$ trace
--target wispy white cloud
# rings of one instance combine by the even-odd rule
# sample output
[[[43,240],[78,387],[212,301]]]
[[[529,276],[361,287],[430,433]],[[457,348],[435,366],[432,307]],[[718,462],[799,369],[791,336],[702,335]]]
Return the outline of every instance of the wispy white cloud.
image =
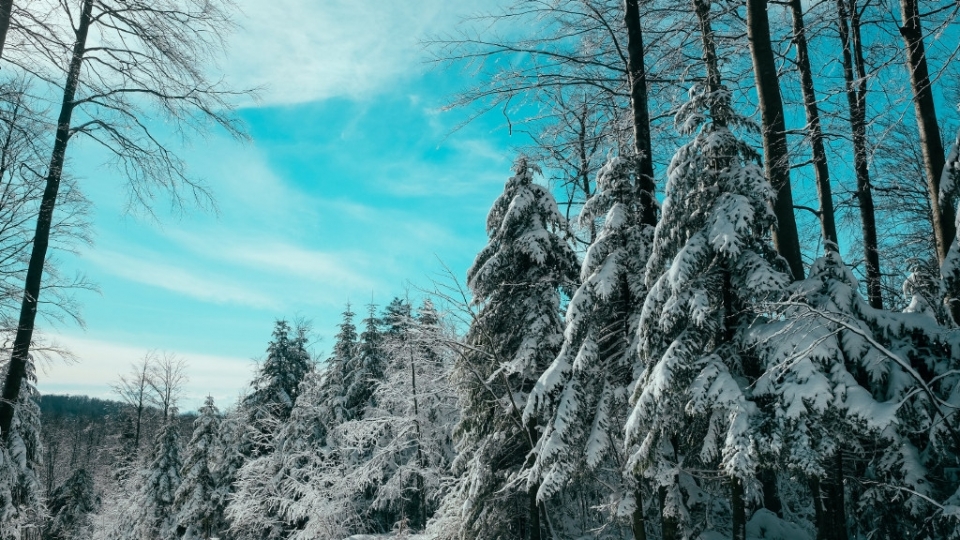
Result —
[[[309,0],[243,0],[239,3],[245,15],[238,20],[243,27],[230,41],[226,68],[229,78],[243,86],[265,87],[261,95],[264,104],[291,104],[337,97],[363,97],[394,87],[397,81],[423,69],[420,40],[438,28],[450,28],[459,18],[476,10],[476,3],[465,0],[436,0],[365,2],[350,0],[327,0],[320,2]]]
[[[161,260],[149,260],[102,249],[87,251],[85,258],[108,273],[124,279],[160,288],[185,295],[203,301],[227,304],[238,304],[256,308],[275,309],[279,307],[276,301],[267,295],[237,283],[232,283],[218,276],[201,274]]]

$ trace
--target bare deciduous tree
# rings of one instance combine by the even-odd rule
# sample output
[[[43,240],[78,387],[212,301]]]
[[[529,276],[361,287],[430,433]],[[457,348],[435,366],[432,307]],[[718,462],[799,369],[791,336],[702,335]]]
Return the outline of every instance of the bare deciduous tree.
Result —
[[[176,135],[203,132],[215,125],[240,138],[244,134],[231,112],[230,98],[238,94],[206,75],[205,64],[222,51],[224,34],[231,28],[232,1],[228,0],[83,0],[79,3],[52,1],[32,3],[29,11],[20,11],[17,29],[22,56],[9,56],[8,62],[61,88],[63,93],[30,257],[10,369],[4,384],[0,409],[0,431],[8,432],[33,335],[48,246],[69,142],[80,135],[105,148],[112,157],[112,163],[126,178],[131,201],[149,209],[149,203],[161,192],[170,194],[178,208],[189,199],[206,205],[213,202],[205,187],[189,175],[170,142],[152,124],[149,113],[156,113],[168,120]]]

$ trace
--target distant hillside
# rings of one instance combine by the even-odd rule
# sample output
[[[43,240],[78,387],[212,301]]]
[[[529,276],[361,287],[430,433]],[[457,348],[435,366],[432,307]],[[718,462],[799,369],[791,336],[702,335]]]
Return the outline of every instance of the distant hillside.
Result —
[[[68,417],[81,417],[93,419],[104,418],[110,416],[115,416],[129,406],[119,401],[107,400],[87,396],[67,395],[42,395],[40,401],[41,414],[45,418]]]

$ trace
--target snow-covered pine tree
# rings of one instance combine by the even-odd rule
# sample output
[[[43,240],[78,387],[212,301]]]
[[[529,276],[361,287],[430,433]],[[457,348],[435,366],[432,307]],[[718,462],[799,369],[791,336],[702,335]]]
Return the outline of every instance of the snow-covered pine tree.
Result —
[[[176,408],[172,407],[156,440],[152,460],[141,473],[143,479],[139,492],[134,498],[127,514],[128,523],[121,523],[122,530],[118,536],[124,540],[176,540],[183,531],[178,531],[177,517],[174,511],[175,496],[180,485],[182,469],[178,412]]]
[[[234,538],[252,538],[259,539],[332,537],[345,534],[356,521],[347,516],[355,513],[348,495],[349,489],[332,487],[343,482],[335,452],[328,447],[327,436],[330,430],[354,415],[346,406],[347,379],[359,363],[356,330],[353,324],[353,314],[348,305],[341,322],[331,356],[321,371],[309,373],[301,384],[298,398],[288,418],[280,427],[275,438],[273,451],[246,462],[237,474],[236,491],[227,512],[232,521],[231,534]],[[338,504],[339,513],[331,513],[334,504]]]
[[[91,518],[100,508],[100,499],[96,493],[93,479],[84,468],[76,469],[66,481],[52,492],[49,497],[49,509],[51,517],[51,521],[46,533],[49,540],[72,540],[82,538],[91,538],[93,534]]]
[[[220,423],[220,414],[212,397],[208,396],[199,411],[199,415],[194,422],[194,431],[186,448],[186,454],[181,472],[181,482],[175,496],[173,509],[177,517],[178,529],[184,531],[181,537],[185,540],[191,540],[211,537],[220,528],[223,518],[220,513],[215,495],[218,488],[218,481],[211,466],[216,456]]]
[[[368,315],[362,322],[364,329],[359,338],[356,362],[345,374],[345,384],[346,392],[344,421],[359,418],[362,414],[364,409],[371,404],[377,381],[382,379],[386,364],[386,360],[381,346],[382,334],[380,327],[382,322],[375,314],[377,307],[372,303],[368,307]]]
[[[506,182],[504,191],[493,204],[487,219],[488,242],[468,271],[467,281],[479,310],[467,334],[465,352],[457,359],[456,372],[460,389],[461,420],[457,427],[459,457],[456,463],[460,476],[453,493],[445,501],[445,512],[459,514],[458,525],[463,536],[477,539],[515,537],[541,539],[541,508],[536,499],[538,486],[527,487],[523,476],[530,465],[531,452],[539,437],[539,422],[523,423],[522,414],[529,394],[539,377],[556,357],[564,338],[561,314],[561,287],[570,291],[577,281],[577,259],[564,237],[567,225],[548,189],[533,182],[537,167],[521,157],[514,166],[515,175]]]
[[[779,305],[768,322],[754,326],[748,343],[757,349],[765,364],[763,376],[756,381],[754,397],[766,403],[760,448],[778,465],[809,481],[819,538],[956,538],[960,529],[960,480],[952,472],[960,463],[960,370],[960,332],[943,328],[928,312],[898,313],[872,308],[861,295],[857,281],[834,250],[829,250],[811,266],[809,278],[795,284],[790,301]],[[860,479],[857,483],[843,480],[851,474]]]
[[[541,413],[547,420],[528,482],[540,485],[539,498],[544,500],[561,493],[574,480],[578,484],[576,502],[596,494],[586,505],[592,510],[605,508],[608,516],[594,513],[585,520],[569,520],[586,529],[577,534],[584,535],[608,522],[610,518],[634,517],[642,524],[642,501],[632,474],[622,475],[624,429],[636,354],[636,332],[645,293],[644,275],[654,228],[641,222],[642,210],[636,184],[636,165],[632,159],[610,156],[597,175],[597,192],[584,206],[579,217],[580,227],[598,224],[596,239],[587,250],[581,269],[582,283],[568,304],[563,345],[559,354],[534,387],[524,413],[525,421],[534,421]],[[572,504],[567,513],[572,514],[585,504]]]
[[[271,439],[278,428],[289,416],[298,395],[300,384],[306,375],[314,370],[314,364],[306,349],[308,328],[304,325],[298,325],[293,329],[286,320],[278,320],[275,324],[271,340],[267,349],[267,356],[252,384],[252,392],[244,398],[239,408],[245,413],[254,438],[251,450],[253,456],[270,452],[272,445]]]
[[[40,527],[46,517],[46,510],[43,491],[39,476],[43,460],[43,450],[41,434],[39,401],[40,395],[36,387],[36,372],[32,359],[26,366],[26,370],[9,434],[0,434],[0,521],[5,525],[0,532],[0,539],[16,538],[21,527]]]
[[[640,444],[630,462],[659,489],[663,538],[694,537],[706,528],[732,528],[734,540],[746,537],[746,502],[760,498],[758,450],[756,436],[757,408],[750,395],[750,384],[760,375],[757,363],[742,344],[742,333],[750,322],[747,312],[756,304],[783,294],[789,280],[769,242],[769,232],[774,223],[772,204],[774,193],[757,161],[756,152],[732,133],[731,128],[756,129],[750,120],[733,111],[730,92],[721,85],[708,0],[693,0],[700,24],[707,75],[705,82],[696,84],[689,92],[689,101],[679,109],[675,121],[681,132],[694,138],[678,150],[669,166],[661,217],[655,233],[645,281],[649,289],[639,324],[639,349],[641,364],[626,432],[629,444]],[[692,469],[718,470],[724,480],[711,487],[692,473]],[[709,516],[718,508],[724,508],[724,516]],[[709,490],[718,496],[711,502]]]
[[[345,463],[348,484],[354,486],[354,499],[363,503],[360,507],[366,529],[358,532],[373,533],[394,530],[421,531],[437,508],[441,493],[442,480],[448,476],[453,455],[452,428],[457,419],[456,393],[449,379],[450,355],[446,344],[453,338],[444,329],[432,304],[426,304],[418,318],[410,317],[409,304],[396,304],[403,309],[392,312],[388,310],[384,319],[390,326],[384,336],[383,349],[389,360],[383,380],[377,385],[372,403],[365,411],[362,418],[340,425],[333,434]]]

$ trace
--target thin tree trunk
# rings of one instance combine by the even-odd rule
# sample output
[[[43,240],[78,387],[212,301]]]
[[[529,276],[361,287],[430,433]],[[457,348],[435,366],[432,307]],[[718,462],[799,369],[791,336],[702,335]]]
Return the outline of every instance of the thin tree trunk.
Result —
[[[643,509],[642,494],[639,486],[634,493],[636,508],[632,515],[632,526],[634,538],[636,540],[647,540],[645,525],[645,519]]]
[[[426,525],[426,505],[423,478],[421,472],[425,467],[421,443],[422,435],[419,420],[419,409],[415,365],[414,357],[411,350],[410,355],[411,380],[413,399],[415,424],[416,430],[416,447],[417,465],[419,469],[416,480],[417,500],[417,522],[413,524],[416,529],[420,530]]]
[[[940,201],[940,181],[945,162],[945,155],[942,143],[926,57],[923,34],[917,0],[900,0],[903,25],[900,32],[906,44],[907,60],[919,133],[933,221],[933,225],[939,261],[943,262],[956,235],[955,220],[955,211],[951,201]]]
[[[0,59],[2,56],[8,31],[10,25],[13,6],[13,0],[0,0]]]
[[[5,437],[9,431],[29,355],[36,318],[43,271],[49,240],[53,214],[55,209],[70,132],[74,101],[80,75],[94,0],[84,0],[76,33],[76,39],[67,76],[56,132],[56,136],[37,221],[36,231],[26,277],[24,293],[16,336],[13,344],[12,355],[0,402],[0,432]]]
[[[529,509],[528,513],[530,534],[529,535],[529,540],[541,540],[540,513],[539,505],[537,499],[537,495],[540,485],[538,482],[528,490],[528,499]]]
[[[833,539],[838,540],[847,540],[845,493],[844,482],[843,456],[842,451],[838,449],[834,458],[833,468],[834,476],[828,507],[828,517]]]
[[[796,60],[800,76],[808,133],[812,150],[812,158],[820,208],[820,220],[823,241],[831,243],[839,250],[838,239],[828,165],[809,55],[801,0],[790,0],[793,23],[793,38],[796,49]]]
[[[814,505],[815,516],[816,540],[830,540],[830,529],[827,522],[827,514],[824,508],[823,492],[820,481],[817,477],[810,479],[809,484]]]
[[[763,129],[764,163],[767,176],[777,194],[773,209],[777,219],[777,226],[773,234],[774,243],[778,252],[788,263],[795,279],[803,279],[804,271],[794,210],[789,170],[790,164],[787,145],[784,112],[776,65],[772,48],[767,10],[767,0],[747,0],[747,29],[754,69],[757,93],[762,116]]]
[[[633,116],[634,139],[635,151],[638,157],[638,178],[637,183],[642,211],[641,218],[642,223],[653,226],[657,224],[657,208],[655,196],[656,185],[654,175],[647,83],[644,61],[644,50],[641,21],[638,0],[625,0],[625,13],[624,18],[628,39],[628,75]]]
[[[732,540],[746,540],[746,509],[743,486],[741,480],[737,478],[730,478],[732,517]]]
[[[864,254],[867,294],[870,305],[877,309],[882,309],[881,279],[875,211],[869,174],[867,154],[866,117],[866,96],[867,86],[860,33],[860,20],[855,0],[837,0],[839,32],[842,46],[842,58],[846,92],[850,113],[850,123],[853,136],[854,166],[857,185],[857,197],[860,209]]]

